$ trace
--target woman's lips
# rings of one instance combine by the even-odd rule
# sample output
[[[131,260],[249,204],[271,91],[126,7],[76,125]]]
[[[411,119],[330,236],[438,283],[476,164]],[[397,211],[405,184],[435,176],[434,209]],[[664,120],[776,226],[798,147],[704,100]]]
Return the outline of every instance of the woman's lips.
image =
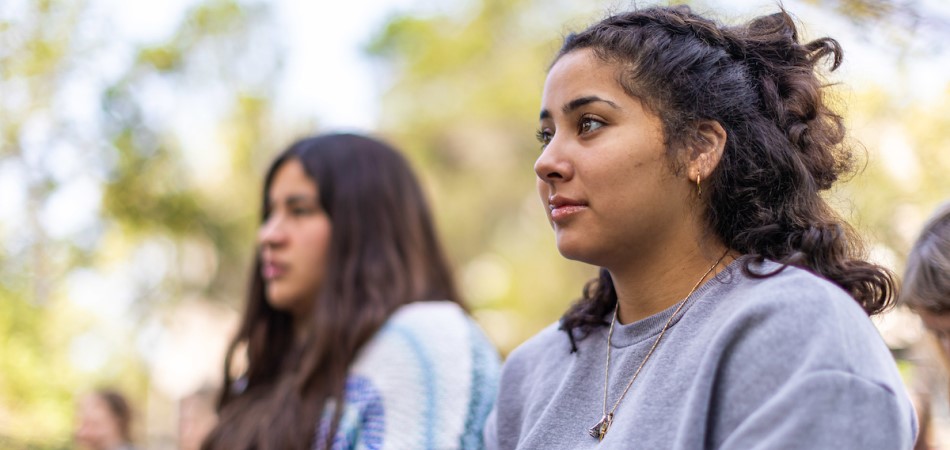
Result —
[[[584,201],[577,200],[558,194],[549,197],[548,204],[552,221],[556,222],[565,220],[570,217],[575,215],[588,208],[588,205]]]
[[[564,220],[578,213],[587,208],[585,205],[571,204],[551,208],[551,219],[554,221],[559,221]]]
[[[275,279],[279,278],[286,273],[286,267],[281,264],[272,262],[270,263],[265,263],[262,267],[262,275],[264,279],[269,281]]]

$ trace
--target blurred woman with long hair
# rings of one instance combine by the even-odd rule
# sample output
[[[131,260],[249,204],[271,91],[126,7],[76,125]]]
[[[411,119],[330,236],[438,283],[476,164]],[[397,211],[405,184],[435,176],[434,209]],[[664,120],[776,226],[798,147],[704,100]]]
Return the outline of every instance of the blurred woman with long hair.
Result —
[[[463,307],[421,188],[406,161],[397,151],[377,140],[357,135],[335,134],[304,139],[287,148],[271,165],[264,184],[262,223],[243,321],[227,356],[218,424],[204,444],[205,449],[225,449],[476,448],[481,447],[481,430],[493,398],[498,361],[495,351]],[[247,361],[242,374],[231,373],[239,358]]]
[[[927,333],[924,342],[928,343],[915,369],[911,387],[920,421],[921,437],[916,448],[923,449],[931,448],[927,443],[937,438],[932,432],[933,412],[945,411],[950,390],[947,375],[950,371],[950,201],[938,207],[922,229],[908,255],[900,298],[901,303],[908,307],[919,316]]]
[[[566,38],[548,74],[542,97],[538,136],[542,149],[535,165],[538,190],[563,257],[600,267],[599,276],[586,286],[580,299],[554,324],[515,350],[504,365],[496,408],[485,429],[488,448],[797,449],[910,449],[915,439],[915,416],[892,357],[868,317],[893,303],[893,278],[888,271],[866,260],[858,237],[822,197],[850,167],[842,118],[829,108],[817,66],[828,57],[835,69],[842,59],[839,43],[827,37],[802,44],[792,18],[783,11],[729,27],[697,15],[685,6],[649,8],[616,14]]]

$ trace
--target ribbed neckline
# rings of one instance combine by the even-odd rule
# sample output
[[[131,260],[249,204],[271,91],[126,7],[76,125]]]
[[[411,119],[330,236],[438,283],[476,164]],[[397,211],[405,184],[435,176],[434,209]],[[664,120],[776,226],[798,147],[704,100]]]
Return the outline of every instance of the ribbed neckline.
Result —
[[[623,325],[619,323],[615,324],[611,345],[615,348],[621,348],[637,344],[649,339],[655,339],[682,301],[654,315],[629,324]],[[670,325],[670,330],[675,326],[696,302],[703,298],[711,291],[719,287],[741,271],[741,262],[744,258],[740,257],[731,262],[720,272],[701,286],[688,298],[686,303]],[[603,338],[606,339],[609,327],[602,328]],[[611,318],[609,313],[605,321],[610,322]]]

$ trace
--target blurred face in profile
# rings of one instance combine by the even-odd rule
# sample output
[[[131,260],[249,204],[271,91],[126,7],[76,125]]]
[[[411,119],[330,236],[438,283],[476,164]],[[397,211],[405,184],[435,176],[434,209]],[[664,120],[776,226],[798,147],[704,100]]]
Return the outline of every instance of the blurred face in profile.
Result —
[[[308,313],[322,284],[325,272],[327,252],[331,237],[331,225],[330,218],[320,205],[318,187],[315,181],[307,175],[302,164],[296,159],[288,159],[277,169],[267,193],[269,205],[266,218],[259,232],[262,266],[262,276],[265,282],[267,300],[272,307],[292,314],[296,317],[303,317]]]
[[[106,450],[115,449],[121,446],[124,440],[122,437],[118,420],[103,399],[97,395],[88,395],[81,400],[78,408],[79,422],[75,437],[79,448],[95,450]]]
[[[950,359],[950,312],[936,313],[924,310],[918,310],[917,312],[927,330],[934,334],[938,341],[942,352]]]

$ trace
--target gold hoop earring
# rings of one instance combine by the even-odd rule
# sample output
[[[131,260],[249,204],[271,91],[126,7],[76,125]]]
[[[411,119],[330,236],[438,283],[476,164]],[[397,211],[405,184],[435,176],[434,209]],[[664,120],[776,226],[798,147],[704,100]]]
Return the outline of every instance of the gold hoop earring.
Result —
[[[702,196],[701,180],[701,176],[697,174],[697,178],[696,183],[697,187],[698,195]]]

